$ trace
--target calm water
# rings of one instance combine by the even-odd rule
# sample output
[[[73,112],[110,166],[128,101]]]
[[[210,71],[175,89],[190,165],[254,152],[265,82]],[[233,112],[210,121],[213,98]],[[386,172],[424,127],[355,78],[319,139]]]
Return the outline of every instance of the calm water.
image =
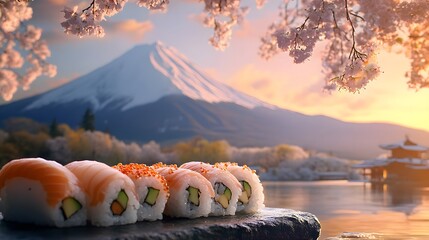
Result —
[[[343,181],[320,181],[318,182],[264,182],[264,189],[267,207],[279,207],[311,212],[319,218],[322,226],[322,239],[338,236],[345,232],[357,232],[364,236],[374,239],[429,239],[429,188],[382,186],[375,186],[368,183],[358,183]]]

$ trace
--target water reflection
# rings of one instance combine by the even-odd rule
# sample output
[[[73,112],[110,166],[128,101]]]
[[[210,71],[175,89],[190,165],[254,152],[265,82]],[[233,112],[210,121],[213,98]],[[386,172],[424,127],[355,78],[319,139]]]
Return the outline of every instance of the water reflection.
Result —
[[[409,185],[377,185],[366,183],[352,183],[344,181],[328,181],[324,182],[264,182],[264,188],[267,207],[282,207],[311,212],[317,216],[322,224],[322,239],[338,235],[343,232],[373,232],[381,234],[383,239],[405,239],[422,238],[429,239],[429,188],[425,188]]]
[[[370,197],[372,202],[377,203],[383,203],[384,206],[389,208],[394,211],[402,212],[407,215],[411,215],[416,207],[423,204],[423,197],[425,193],[424,191],[419,191],[421,190],[418,186],[410,185],[397,185],[375,184],[366,184],[365,189],[369,187],[372,193],[368,194],[365,190],[363,193]]]

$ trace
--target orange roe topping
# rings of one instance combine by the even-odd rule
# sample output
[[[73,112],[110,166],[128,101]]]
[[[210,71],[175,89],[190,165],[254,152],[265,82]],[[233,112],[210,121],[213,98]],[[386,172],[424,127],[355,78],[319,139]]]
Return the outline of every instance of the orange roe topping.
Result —
[[[220,163],[215,163],[214,166],[221,169],[226,170],[227,170],[228,167],[233,166],[239,166],[238,163],[232,162],[234,163],[228,162],[222,162]],[[250,171],[254,174],[256,174],[256,172],[257,171],[253,170],[246,165],[244,165],[240,167],[243,169],[241,170],[246,171]]]
[[[157,163],[152,165],[152,168],[155,169],[166,167],[173,168],[174,170],[178,169],[178,166],[175,164],[165,164],[161,162],[159,162]]]
[[[227,166],[226,163],[216,163],[212,166],[219,169],[226,170]]]
[[[167,193],[167,197],[169,194],[169,188],[165,179],[165,178],[156,172],[155,169],[144,164],[131,163],[129,164],[124,165],[120,163],[115,166],[112,167],[118,170],[132,179],[135,180],[145,177],[153,177],[157,179],[162,183],[164,191],[168,192]]]
[[[203,167],[200,168],[200,173],[203,174],[207,174],[209,171]]]

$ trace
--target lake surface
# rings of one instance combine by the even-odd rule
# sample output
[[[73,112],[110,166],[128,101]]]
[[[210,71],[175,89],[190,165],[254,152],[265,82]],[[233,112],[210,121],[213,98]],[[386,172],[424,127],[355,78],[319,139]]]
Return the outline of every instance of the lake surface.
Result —
[[[429,239],[429,188],[407,186],[373,185],[369,183],[340,181],[319,181],[315,182],[264,182],[265,203],[266,207],[281,207],[310,212],[316,215],[322,224],[322,235],[320,239],[340,236],[344,237],[348,236],[354,239],[359,236],[363,239]],[[353,232],[353,234],[342,234],[345,232]]]

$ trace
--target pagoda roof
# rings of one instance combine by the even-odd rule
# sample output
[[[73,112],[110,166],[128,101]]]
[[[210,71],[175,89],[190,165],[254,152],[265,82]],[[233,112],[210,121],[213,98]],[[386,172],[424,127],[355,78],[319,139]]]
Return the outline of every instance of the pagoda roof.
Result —
[[[356,164],[352,165],[352,168],[370,168],[386,166],[388,163],[388,159],[374,159],[370,160],[366,160],[358,164]]]
[[[405,150],[422,152],[427,151],[429,150],[429,148],[424,146],[419,145],[406,138],[406,139],[400,142],[389,144],[384,144],[380,145],[379,144],[380,148],[387,150],[391,150],[399,148],[401,148]]]
[[[388,165],[396,162],[397,163],[404,163],[408,165],[408,167],[411,167],[416,169],[420,169],[424,168],[425,169],[429,169],[429,162],[426,161],[422,163],[422,159],[416,158],[385,158],[381,159],[377,159],[365,160],[362,162],[358,164],[353,165],[352,168],[367,168],[384,167]]]

